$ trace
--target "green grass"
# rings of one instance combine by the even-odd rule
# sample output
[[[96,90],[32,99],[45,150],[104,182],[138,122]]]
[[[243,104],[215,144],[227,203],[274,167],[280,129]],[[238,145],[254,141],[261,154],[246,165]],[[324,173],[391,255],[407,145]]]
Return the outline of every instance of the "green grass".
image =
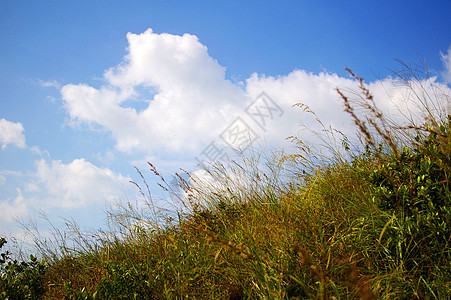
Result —
[[[130,205],[110,214],[113,231],[96,233],[89,238],[80,233],[74,241],[77,246],[69,247],[62,234],[58,250],[47,249],[45,241],[38,241],[47,268],[28,281],[45,289],[42,299],[339,299],[445,299],[451,295],[451,194],[449,188],[449,177],[451,170],[451,116],[445,111],[444,117],[425,113],[425,124],[396,127],[381,115],[362,80],[350,72],[360,82],[361,96],[355,102],[338,89],[347,111],[355,121],[363,142],[360,149],[343,137],[334,144],[334,130],[326,130],[331,142],[324,145],[320,153],[296,138],[292,138],[299,151],[292,155],[274,155],[267,159],[246,159],[228,169],[220,167],[216,170],[222,180],[221,186],[191,185],[181,179],[180,184],[186,191],[187,198],[182,199],[188,210],[179,210],[176,219],[155,207],[145,182],[139,188],[149,205],[143,210]],[[0,284],[1,299],[12,299],[8,293],[11,283],[3,275]],[[151,172],[158,178],[163,189],[171,188],[154,166],[149,164]],[[364,108],[364,116],[356,115],[359,108]],[[2,267],[2,274],[10,272]]]

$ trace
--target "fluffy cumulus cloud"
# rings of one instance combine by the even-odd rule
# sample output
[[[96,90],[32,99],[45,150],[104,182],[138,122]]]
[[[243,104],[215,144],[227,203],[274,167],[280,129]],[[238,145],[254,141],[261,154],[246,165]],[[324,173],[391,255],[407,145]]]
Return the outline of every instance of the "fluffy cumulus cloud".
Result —
[[[142,150],[150,155],[162,150],[178,154],[183,153],[197,154],[207,145],[219,137],[239,117],[243,117],[246,124],[254,130],[257,136],[265,139],[265,143],[279,141],[296,132],[300,116],[292,107],[295,103],[304,102],[328,120],[343,123],[345,119],[335,88],[339,86],[355,86],[355,82],[332,74],[323,73],[316,75],[299,70],[282,77],[269,77],[253,74],[244,85],[234,84],[225,78],[225,69],[208,54],[207,48],[198,41],[197,37],[187,34],[180,36],[168,34],[156,34],[150,29],[141,34],[127,34],[129,47],[123,63],[117,67],[106,71],[104,75],[107,84],[98,88],[82,84],[64,86],[61,91],[65,107],[74,121],[103,126],[113,134],[119,150],[123,151]],[[140,111],[126,104],[143,96],[146,90],[154,93],[148,100],[146,107]],[[263,91],[278,106],[275,112],[261,103],[253,102]],[[272,115],[263,125],[257,121],[259,117],[249,115],[254,108],[258,109],[261,115]],[[252,109],[246,112],[250,105]]]
[[[204,143],[217,136],[225,123],[230,122],[243,106],[245,98],[243,91],[225,78],[225,69],[208,55],[207,48],[198,41],[197,37],[187,34],[180,36],[165,34],[155,34],[150,29],[141,34],[127,34],[129,44],[128,53],[123,63],[105,73],[106,84],[98,89],[84,84],[64,86],[61,91],[64,104],[72,119],[76,121],[97,124],[111,131],[117,143],[117,148],[122,151],[142,150],[148,153],[161,150],[174,152],[198,150],[199,143]],[[128,102],[139,100],[149,104],[141,111],[127,106]]]
[[[1,148],[5,150],[8,145],[13,145],[20,148],[26,148],[24,130],[23,126],[20,122],[16,123],[4,119],[0,119],[0,140]]]
[[[3,216],[0,220],[0,233],[4,230],[13,230],[16,220],[22,220],[34,215],[39,211],[50,213],[57,211],[64,213],[72,212],[76,209],[82,209],[91,212],[108,203],[120,202],[132,186],[129,182],[131,178],[116,173],[107,168],[100,168],[83,159],[76,159],[67,164],[57,160],[48,161],[41,159],[35,163],[36,171],[27,175],[23,189],[16,188],[15,196],[0,200],[0,208]],[[4,180],[2,175],[20,175],[10,171],[0,171],[0,185]]]
[[[129,46],[124,61],[104,74],[105,84],[97,88],[86,84],[72,84],[64,86],[61,91],[65,107],[74,122],[99,125],[112,133],[118,150],[128,152],[139,150],[150,156],[159,156],[170,153],[194,156],[199,153],[211,142],[217,140],[238,117],[269,145],[280,145],[285,138],[299,133],[299,122],[314,130],[321,128],[313,115],[303,114],[292,106],[297,103],[303,103],[309,106],[326,125],[331,125],[346,134],[351,134],[355,129],[349,116],[344,113],[344,106],[335,88],[345,91],[358,91],[358,83],[351,78],[325,72],[317,74],[296,70],[287,75],[275,77],[253,73],[243,84],[234,84],[225,77],[225,68],[209,55],[207,49],[194,35],[186,34],[182,35],[158,34],[149,29],[143,34],[127,34]],[[420,110],[421,104],[406,101],[419,94],[400,87],[390,78],[369,83],[379,108],[393,115],[394,119],[411,118]],[[443,88],[449,95],[449,89],[432,78],[427,86],[423,81],[417,87],[426,86],[428,92],[434,93],[434,87]],[[263,91],[269,100],[254,101]],[[442,56],[449,69],[450,53]],[[139,101],[145,104],[141,110],[132,104]],[[267,120],[261,124],[264,115]]]
[[[49,163],[42,159],[36,163],[37,171],[35,175],[37,179],[37,186],[41,186],[45,193],[47,200],[46,206],[51,207],[76,208],[85,207],[98,204],[103,204],[108,201],[114,201],[120,198],[124,192],[130,178],[117,174],[106,168],[100,168],[83,159],[74,159],[70,164],[65,164],[60,161],[53,161]]]

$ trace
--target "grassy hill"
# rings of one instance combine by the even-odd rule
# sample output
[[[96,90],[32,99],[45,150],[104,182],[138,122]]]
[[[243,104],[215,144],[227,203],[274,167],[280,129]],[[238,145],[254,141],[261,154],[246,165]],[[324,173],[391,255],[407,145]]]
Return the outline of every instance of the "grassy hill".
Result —
[[[217,186],[193,185],[179,178],[185,193],[183,200],[189,210],[180,211],[175,218],[158,211],[145,193],[150,207],[143,213],[130,207],[111,215],[116,231],[91,235],[79,234],[74,247],[61,242],[59,250],[50,250],[40,243],[42,260],[34,258],[25,262],[12,261],[7,253],[2,254],[1,264],[0,299],[293,299],[447,299],[451,293],[451,196],[449,185],[451,170],[451,118],[449,111],[437,116],[424,109],[424,123],[398,127],[383,117],[375,105],[371,94],[360,78],[350,72],[360,84],[360,101],[354,101],[341,91],[337,90],[360,132],[362,145],[354,145],[341,135],[339,145],[325,144],[322,149],[329,151],[327,155],[293,137],[299,151],[292,155],[274,155],[265,161],[247,160],[231,169],[217,169],[222,184]],[[153,165],[149,164],[151,172],[159,178],[163,189],[170,187]],[[445,105],[450,102],[448,94],[436,103]]]

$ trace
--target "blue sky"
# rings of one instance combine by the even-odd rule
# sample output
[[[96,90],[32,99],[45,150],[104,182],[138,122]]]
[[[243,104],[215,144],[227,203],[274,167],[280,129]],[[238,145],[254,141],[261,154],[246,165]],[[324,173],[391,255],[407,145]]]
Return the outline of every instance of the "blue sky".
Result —
[[[435,81],[449,88],[451,69],[451,4],[446,1],[110,1],[0,1],[0,208],[4,211],[0,221],[0,234],[20,235],[20,227],[15,218],[36,218],[41,210],[46,212],[54,223],[61,223],[61,218],[75,218],[84,227],[100,227],[105,221],[105,203],[135,198],[136,191],[128,180],[138,180],[133,166],[139,166],[147,176],[146,161],[150,161],[168,175],[180,168],[197,171],[196,159],[205,158],[205,151],[211,145],[230,148],[222,134],[241,118],[266,145],[285,147],[284,138],[297,133],[300,116],[291,106],[300,101],[307,103],[322,117],[345,132],[352,132],[351,122],[341,112],[342,108],[334,88],[356,86],[344,70],[345,65],[366,79],[380,100],[382,107],[392,111],[386,91],[397,92],[389,79],[399,67],[396,58],[412,64],[426,62]],[[280,109],[263,127],[246,112],[246,108],[263,101]],[[258,98],[263,91],[268,98]]]

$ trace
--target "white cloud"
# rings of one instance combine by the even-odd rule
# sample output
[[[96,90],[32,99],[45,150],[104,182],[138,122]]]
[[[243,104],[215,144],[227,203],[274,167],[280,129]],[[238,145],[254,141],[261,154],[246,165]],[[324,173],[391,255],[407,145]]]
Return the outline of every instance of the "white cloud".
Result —
[[[334,128],[339,130],[350,138],[355,138],[356,127],[348,114],[344,112],[343,100],[339,96],[336,90],[338,88],[352,99],[358,99],[360,92],[357,81],[341,77],[335,74],[321,73],[317,75],[300,70],[292,72],[286,76],[274,77],[259,76],[254,73],[246,82],[247,92],[253,96],[263,90],[284,108],[287,112],[279,119],[275,119],[265,134],[270,143],[276,144],[282,132],[286,135],[295,133],[300,122],[316,132],[321,132],[321,127],[312,116],[289,107],[294,103],[300,102],[309,106],[326,126],[330,125]],[[428,113],[435,118],[445,120],[447,115],[451,112],[451,89],[434,77],[420,80],[412,80],[406,85],[390,77],[365,84],[372,94],[376,105],[388,120],[402,126],[414,124],[422,125]],[[356,113],[361,114],[362,108],[356,107]],[[302,132],[299,137],[304,138],[306,133]]]
[[[6,176],[21,176],[22,174],[22,173],[18,171],[4,170],[0,170],[0,185],[2,185],[6,183]]]
[[[242,90],[225,78],[225,69],[208,55],[207,48],[198,41],[197,37],[187,34],[180,36],[165,34],[156,34],[149,30],[141,34],[128,34],[129,48],[124,63],[115,68],[109,70],[104,74],[108,84],[98,89],[82,84],[64,86],[61,91],[64,104],[72,119],[81,122],[98,124],[111,131],[117,143],[117,148],[122,151],[141,150],[151,154],[159,151],[182,152],[198,150],[199,145],[207,143],[219,134],[223,129],[244,107],[245,96]],[[124,106],[124,102],[146,96],[138,94],[137,89],[142,90],[146,88],[157,91],[143,111]]]
[[[61,85],[58,81],[54,80],[44,81],[46,80],[37,79],[36,82],[39,86],[49,88],[54,88],[58,89],[62,86]]]
[[[2,213],[2,222],[0,222],[0,225],[6,225],[3,223],[8,223],[16,221],[19,218],[24,216],[28,214],[27,204],[22,193],[20,189],[17,189],[17,196],[12,202],[7,200],[5,201],[0,201],[0,210]]]
[[[141,34],[126,34],[129,44],[128,53],[120,65],[105,71],[104,78],[106,83],[98,89],[85,84],[63,86],[61,92],[65,107],[73,121],[99,125],[111,132],[118,150],[128,152],[139,150],[152,157],[159,157],[174,154],[183,158],[196,156],[213,141],[217,140],[226,127],[240,115],[265,141],[270,146],[280,146],[285,137],[298,134],[300,121],[312,130],[321,130],[313,115],[303,114],[298,109],[292,108],[293,104],[301,102],[308,105],[327,126],[331,125],[350,136],[356,128],[344,110],[344,105],[335,89],[358,91],[358,85],[355,80],[328,73],[313,74],[302,70],[296,70],[285,76],[274,77],[254,74],[243,84],[235,84],[225,78],[225,69],[209,55],[206,47],[200,43],[196,36],[188,34],[180,36],[168,34],[156,34],[150,29]],[[406,97],[413,98],[409,91],[396,85],[391,78],[368,83],[377,103],[381,109],[400,119],[401,112],[396,115],[397,108],[404,113],[410,109],[413,102],[406,101]],[[284,111],[282,116],[273,118],[266,128],[260,128],[243,110],[263,91]],[[147,105],[141,110],[127,106],[133,100],[142,100]],[[432,85],[443,87],[432,77]],[[449,63],[449,54],[445,61]]]
[[[26,147],[25,143],[24,128],[20,122],[16,123],[4,119],[0,119],[0,140],[1,148],[5,150],[8,145],[14,145],[22,149]]]
[[[49,163],[42,159],[36,163],[37,171],[36,176],[39,183],[44,185],[47,192],[47,205],[51,207],[76,208],[91,205],[102,204],[108,201],[113,201],[120,198],[129,182],[130,178],[123,176],[105,168],[100,168],[83,159],[76,159],[68,164],[64,164],[60,161],[53,161]]]
[[[446,82],[446,83],[451,84],[451,45],[448,49],[447,54],[439,53],[441,54],[441,58],[445,68],[445,70],[442,74],[444,79]]]
[[[266,129],[265,136],[266,140],[271,144],[281,140],[291,135],[295,135],[300,129],[299,124],[307,125],[309,129],[314,130],[321,131],[320,125],[312,114],[303,113],[301,109],[292,107],[295,103],[301,103],[307,105],[310,109],[314,111],[325,125],[332,125],[339,129],[350,128],[351,121],[343,110],[343,105],[336,91],[336,87],[354,89],[358,86],[353,80],[340,77],[335,74],[324,73],[316,74],[311,73],[301,70],[296,70],[287,75],[276,77],[253,74],[246,82],[247,93],[253,98],[257,96],[261,91],[265,91],[284,111],[284,115],[279,118],[274,118],[274,122],[269,124]]]
[[[451,112],[450,108],[451,100],[451,89],[443,83],[438,81],[437,76],[420,80],[412,80],[407,84],[400,84],[390,78],[370,83],[369,88],[374,97],[378,102],[379,107],[384,113],[388,117],[393,120],[399,125],[411,125],[413,123],[417,125],[422,125],[428,115],[438,119],[445,120],[447,115]]]
[[[92,214],[97,211],[103,217],[104,213],[98,210],[106,203],[120,201],[128,192],[132,192],[132,185],[128,182],[132,179],[105,168],[100,168],[83,159],[76,159],[67,164],[55,160],[48,162],[42,159],[36,162],[36,172],[28,175],[21,189],[17,188],[16,197],[0,201],[0,208],[3,216],[0,220],[0,228],[10,232],[14,226],[11,224],[18,220],[22,220],[28,216],[36,216],[38,211],[53,213],[58,212],[58,216],[67,213],[73,214],[77,212],[88,212]],[[0,170],[0,182],[8,175],[17,176],[19,172]],[[61,208],[67,210],[61,212]],[[93,220],[94,224],[99,220]]]

